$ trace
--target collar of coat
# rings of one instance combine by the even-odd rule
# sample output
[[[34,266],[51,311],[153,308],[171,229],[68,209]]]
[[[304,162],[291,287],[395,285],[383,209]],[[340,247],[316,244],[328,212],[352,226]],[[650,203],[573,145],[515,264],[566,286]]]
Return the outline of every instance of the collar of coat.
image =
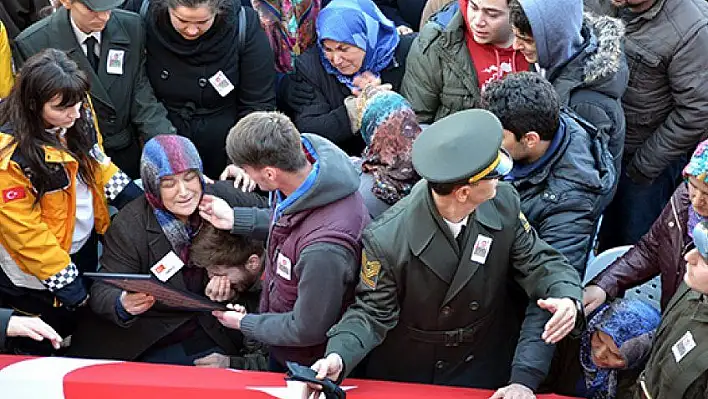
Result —
[[[454,242],[454,238],[442,217],[438,211],[433,199],[431,190],[426,180],[421,180],[413,189],[410,195],[412,207],[408,209],[409,216],[405,219],[416,223],[407,223],[406,227],[410,248],[415,256],[419,256],[437,234],[444,234],[450,242]],[[502,220],[493,200],[488,200],[478,206],[468,220],[468,226],[472,223],[477,222],[493,230],[498,231],[502,229]]]
[[[53,44],[57,48],[66,52],[79,66],[88,75],[91,82],[90,94],[95,98],[115,110],[112,100],[108,94],[112,85],[121,75],[108,74],[105,65],[109,49],[127,51],[130,46],[130,36],[119,15],[123,15],[121,10],[114,10],[104,29],[101,34],[100,68],[96,73],[89,63],[74,33],[70,20],[70,14],[65,8],[61,7],[55,13],[48,17],[47,28]],[[124,60],[129,59],[125,56]]]

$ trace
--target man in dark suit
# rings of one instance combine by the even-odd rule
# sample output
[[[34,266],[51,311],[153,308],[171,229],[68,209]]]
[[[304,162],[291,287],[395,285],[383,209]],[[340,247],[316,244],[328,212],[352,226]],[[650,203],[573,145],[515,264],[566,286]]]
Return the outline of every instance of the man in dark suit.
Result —
[[[67,52],[87,74],[91,82],[90,92],[98,119],[106,152],[121,169],[132,178],[139,178],[140,140],[146,141],[157,134],[174,134],[175,130],[167,118],[167,112],[155,97],[145,72],[145,33],[140,17],[136,14],[117,9],[124,0],[60,0],[61,7],[53,14],[29,27],[15,39],[15,59],[18,64],[45,48],[57,48]]]
[[[45,9],[50,10],[50,0],[3,0],[0,3],[0,19],[6,27],[9,39],[12,40],[23,30],[35,22],[42,18]]]

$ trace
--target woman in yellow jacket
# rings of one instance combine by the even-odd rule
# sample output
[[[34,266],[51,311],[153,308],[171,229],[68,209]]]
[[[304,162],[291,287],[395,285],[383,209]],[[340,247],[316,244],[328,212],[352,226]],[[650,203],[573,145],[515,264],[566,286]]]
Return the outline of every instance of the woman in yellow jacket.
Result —
[[[13,85],[13,80],[11,52],[7,32],[1,20],[0,22],[0,99],[7,97]]]
[[[47,49],[31,58],[25,63],[9,96],[0,105],[0,291],[6,304],[23,314],[40,316],[62,336],[71,335],[76,316],[73,310],[87,302],[87,289],[81,276],[82,271],[95,271],[97,267],[97,236],[105,233],[110,221],[107,202],[119,208],[143,192],[104,155],[100,137],[87,93],[89,88],[86,75],[62,51]],[[46,355],[54,351],[49,344],[40,345],[28,339],[18,339],[7,346],[14,353]]]

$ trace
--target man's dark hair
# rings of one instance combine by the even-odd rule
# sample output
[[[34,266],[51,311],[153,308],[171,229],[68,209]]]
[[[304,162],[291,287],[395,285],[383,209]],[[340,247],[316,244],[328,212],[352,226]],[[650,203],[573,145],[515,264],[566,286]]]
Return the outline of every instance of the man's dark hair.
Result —
[[[444,196],[451,194],[453,191],[459,187],[469,184],[468,178],[466,178],[461,180],[453,182],[445,183],[438,183],[428,182],[428,186],[430,187],[432,191],[439,195]]]
[[[295,126],[286,115],[278,112],[261,112],[252,113],[241,119],[230,131],[226,140],[226,150],[229,157],[235,165],[259,168],[270,166],[289,172],[295,172],[305,167],[308,161],[302,147],[300,134]]]
[[[510,23],[513,27],[517,29],[519,33],[525,36],[533,37],[531,26],[523,8],[518,0],[509,0],[509,17]]]
[[[541,140],[552,140],[559,126],[560,120],[560,102],[557,94],[551,84],[539,74],[532,72],[522,72],[508,75],[503,79],[492,82],[487,86],[483,95],[483,101],[487,110],[493,113],[500,121],[505,129],[511,131],[519,141],[527,133],[533,131],[539,134]]]
[[[190,262],[195,266],[204,268],[217,265],[242,267],[246,264],[249,257],[254,254],[262,256],[264,251],[264,242],[251,239],[245,236],[232,234],[228,231],[217,229],[207,222],[204,222],[198,234],[193,238],[190,250]]]

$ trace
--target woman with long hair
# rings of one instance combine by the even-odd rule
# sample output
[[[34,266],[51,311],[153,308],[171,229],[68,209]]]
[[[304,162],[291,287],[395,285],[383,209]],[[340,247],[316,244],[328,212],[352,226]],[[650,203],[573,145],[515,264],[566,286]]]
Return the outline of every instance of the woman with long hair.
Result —
[[[87,302],[88,294],[80,273],[97,269],[97,236],[105,232],[110,222],[108,203],[119,208],[140,194],[141,190],[105,156],[90,101],[87,96],[89,85],[86,75],[60,50],[46,49],[26,61],[10,94],[0,105],[0,289],[6,304],[22,314],[40,316],[63,336],[70,336],[76,319],[73,310]],[[48,354],[53,350],[47,342],[34,343],[27,339],[9,343],[8,348],[16,353]]]

